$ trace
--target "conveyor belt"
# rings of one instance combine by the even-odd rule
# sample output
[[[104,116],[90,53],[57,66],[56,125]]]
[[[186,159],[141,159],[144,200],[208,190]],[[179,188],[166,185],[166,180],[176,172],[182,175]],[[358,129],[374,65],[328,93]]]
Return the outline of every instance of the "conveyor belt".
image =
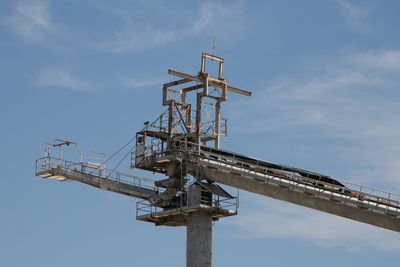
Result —
[[[297,173],[302,176],[308,178],[313,179],[324,182],[340,186],[344,186],[343,184],[336,180],[326,175],[321,174],[314,172],[307,171],[302,169],[292,167],[281,164],[271,162],[250,157],[240,154],[220,149],[210,148],[212,147],[201,146],[201,150],[206,153],[210,153],[210,155],[217,156],[223,159],[228,158],[232,160],[236,160],[244,164],[250,164],[248,165],[259,167],[259,168],[264,167],[273,170],[284,171],[293,173]]]
[[[328,176],[300,169],[256,159],[227,151],[202,146],[200,153],[193,151],[189,152],[188,163],[188,169],[189,173],[202,179],[206,179],[244,190],[252,192],[337,215],[369,224],[400,232],[400,195],[340,181]]]

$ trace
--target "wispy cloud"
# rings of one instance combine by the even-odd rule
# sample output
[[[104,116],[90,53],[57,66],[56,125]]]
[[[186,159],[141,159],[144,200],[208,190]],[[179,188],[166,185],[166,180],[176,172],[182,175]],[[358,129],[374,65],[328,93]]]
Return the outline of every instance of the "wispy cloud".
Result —
[[[15,1],[13,8],[13,12],[10,17],[6,18],[6,23],[19,35],[26,41],[36,43],[44,43],[48,35],[55,34],[56,28],[52,21],[50,10],[50,5],[49,1],[43,0],[25,0],[23,1]]]
[[[346,21],[350,28],[351,28],[355,31],[360,32],[369,32],[370,28],[370,26],[366,21],[367,19],[370,14],[370,7],[366,6],[364,2],[362,2],[363,5],[359,4],[355,4],[354,1],[346,0],[337,0],[336,2],[338,3],[345,17]]]
[[[400,94],[400,82],[398,60],[400,50],[387,50],[365,51],[346,55],[341,58],[323,63],[318,71],[304,72],[301,77],[288,75],[267,84],[264,89],[254,93],[256,97],[248,107],[239,109],[247,111],[236,116],[244,117],[251,116],[252,120],[242,119],[243,123],[235,130],[247,133],[253,132],[257,134],[284,135],[298,143],[308,141],[308,144],[313,145],[311,140],[323,137],[326,142],[317,144],[313,151],[322,157],[338,163],[334,166],[340,166],[340,170],[347,166],[345,178],[364,183],[372,183],[381,187],[392,186],[393,191],[400,191],[400,182],[397,178],[400,171],[400,119],[398,115],[400,111],[400,105],[398,101]],[[311,162],[315,156],[309,154],[312,148],[308,149],[302,158]],[[316,65],[312,69],[319,69]],[[352,161],[351,168],[348,163]]]
[[[349,53],[313,63],[302,63],[300,73],[286,75],[269,82],[261,90],[255,90],[253,99],[247,104],[237,102],[231,103],[240,123],[233,131],[241,134],[257,143],[257,147],[252,147],[252,152],[265,154],[265,150],[284,159],[290,158],[320,168],[311,170],[335,176],[335,172],[343,174],[342,179],[373,187],[385,188],[389,191],[400,192],[400,117],[400,89],[399,49],[379,49]],[[241,214],[232,222],[243,231],[237,231],[242,237],[256,238],[299,239],[319,246],[336,247],[348,250],[371,250],[400,252],[400,240],[397,233],[286,203],[248,194],[241,194],[242,208]],[[318,163],[326,164],[321,169]],[[328,166],[329,171],[323,169]],[[290,162],[281,162],[291,165]]]
[[[37,80],[36,83],[38,86],[43,87],[61,88],[76,91],[85,92],[92,91],[97,88],[94,85],[94,84],[82,78],[80,78],[76,75],[67,70],[60,68],[49,68],[42,71]]]
[[[249,193],[241,196],[242,202],[247,202],[244,210],[240,212],[240,216],[235,217],[230,223],[241,229],[238,238],[269,239],[300,239],[312,244],[328,248],[340,248],[349,251],[375,250],[389,252],[400,252],[400,240],[397,233],[364,224],[339,217],[315,211],[290,204],[260,197],[249,196]]]
[[[152,87],[157,86],[157,87],[161,87],[164,82],[164,80],[160,78],[153,78],[155,77],[148,78],[142,77],[140,78],[136,76],[128,77],[128,76],[121,79],[121,85],[126,87],[129,88],[136,89]]]
[[[362,53],[356,54],[352,59],[361,66],[372,69],[376,70],[385,71],[395,72],[400,73],[400,50],[380,50],[376,51],[367,51]]]
[[[82,92],[96,92],[109,90],[109,88],[119,88],[123,90],[138,89],[153,87],[159,87],[163,85],[163,80],[160,76],[159,78],[145,74],[141,76],[133,75],[116,75],[111,79],[105,80],[101,78],[97,78],[95,79],[89,75],[82,75],[82,72],[72,71],[67,68],[59,67],[50,67],[52,68],[47,68],[41,71],[35,82],[37,86],[45,88],[58,88]]]
[[[124,52],[147,49],[157,47],[190,39],[197,38],[206,33],[214,33],[217,28],[226,28],[227,21],[232,24],[236,21],[240,20],[243,5],[243,1],[239,1],[226,3],[225,2],[201,2],[198,8],[197,13],[192,16],[196,19],[190,21],[178,22],[176,27],[169,27],[158,22],[144,24],[136,21],[124,11],[116,8],[109,10],[115,15],[122,20],[124,24],[121,30],[116,30],[111,34],[111,38],[99,42],[94,45],[97,49],[108,52],[120,53]],[[231,25],[231,33],[237,33],[243,27],[243,23],[236,25]],[[170,15],[168,18],[169,22],[174,19]]]

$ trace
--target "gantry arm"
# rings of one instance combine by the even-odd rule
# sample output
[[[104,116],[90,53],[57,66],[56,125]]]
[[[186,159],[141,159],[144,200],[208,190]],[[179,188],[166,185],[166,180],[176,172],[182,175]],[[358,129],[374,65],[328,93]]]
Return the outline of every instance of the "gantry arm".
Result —
[[[251,192],[281,200],[365,223],[395,231],[400,232],[400,195],[360,186],[340,181],[324,175],[299,169],[246,157],[242,155],[215,149],[206,149],[202,147],[202,153],[192,152],[186,158],[189,173],[199,179],[206,179]]]
[[[100,165],[95,165],[83,162],[77,163],[64,160],[52,157],[44,157],[36,161],[36,175],[48,179],[53,179],[63,181],[73,180],[93,186],[102,189],[137,198],[149,200],[154,200],[158,198],[159,193],[155,188],[152,180],[121,173],[107,169]]]

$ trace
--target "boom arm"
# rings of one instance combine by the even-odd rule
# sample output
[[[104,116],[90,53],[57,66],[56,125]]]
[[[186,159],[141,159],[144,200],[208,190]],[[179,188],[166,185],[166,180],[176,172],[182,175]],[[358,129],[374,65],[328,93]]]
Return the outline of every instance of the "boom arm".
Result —
[[[201,153],[191,152],[188,158],[188,169],[189,173],[201,179],[206,179],[251,192],[300,205],[380,227],[400,232],[400,195],[362,187],[338,181],[328,176],[282,165],[259,160],[241,155],[217,149],[202,147]]]
[[[303,206],[361,222],[395,231],[400,232],[400,195],[382,191],[341,181],[325,175],[266,161],[260,160],[235,153],[205,146],[200,147],[199,152],[193,144],[185,144],[183,149],[179,148],[172,148],[157,155],[156,162],[161,162],[167,165],[177,160],[185,162],[188,173],[200,180],[206,180],[220,183],[251,192]],[[159,169],[153,171],[162,171],[167,169]],[[147,169],[144,165],[138,167]],[[152,168],[151,163],[148,169]]]
[[[100,165],[95,165],[83,162],[77,163],[49,156],[36,160],[36,176],[40,176],[49,179],[54,179],[62,181],[74,180],[83,183],[102,189],[118,193],[137,198],[149,200],[154,200],[158,198],[159,193],[155,188],[152,180],[121,173],[107,169]]]

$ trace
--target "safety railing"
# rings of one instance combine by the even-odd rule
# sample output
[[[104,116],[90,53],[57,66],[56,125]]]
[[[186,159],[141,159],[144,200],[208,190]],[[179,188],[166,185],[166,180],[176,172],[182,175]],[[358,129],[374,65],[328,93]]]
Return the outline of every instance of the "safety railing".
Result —
[[[174,109],[172,116],[170,121],[169,117],[170,115],[168,109],[161,114],[153,121],[145,126],[141,131],[158,131],[164,133],[168,133],[169,123],[170,122],[172,123],[171,128],[174,129],[173,133],[181,133],[196,132],[195,124],[196,118],[196,110],[191,110],[190,124],[187,117],[179,111]],[[216,127],[216,120],[208,120],[202,122],[201,127],[201,134],[204,136],[213,136],[217,134]],[[220,121],[219,132],[221,136],[227,135],[228,131],[228,125],[227,118],[221,116]],[[189,130],[186,126],[190,126]]]
[[[213,121],[209,121],[202,123],[202,135],[207,136],[216,136],[217,132],[216,131],[216,124],[215,120],[211,120]],[[221,136],[226,136],[227,134],[227,118],[221,117],[220,122],[219,132]]]
[[[213,162],[217,168],[229,169],[231,173],[244,176],[258,176],[267,183],[274,183],[277,185],[321,197],[329,197],[337,200],[341,202],[350,202],[363,207],[382,211],[396,215],[400,215],[400,194],[386,191],[356,184],[316,173],[254,159],[250,158],[249,160],[244,159],[244,156],[224,151],[222,153],[212,148],[208,149],[202,146],[200,151],[198,150],[199,144],[182,141],[176,141],[177,145],[173,148],[160,150],[161,149],[153,150],[152,154],[147,156],[148,163],[155,159],[164,157],[168,155],[174,155],[181,158],[189,156],[194,160],[193,164],[199,164],[201,160],[206,161]],[[272,164],[277,166],[277,168],[264,167]]]
[[[212,194],[207,190],[203,188],[199,187],[195,188],[197,189],[191,189],[197,191],[196,193],[200,196],[198,200],[198,201],[191,202],[189,194],[187,196],[187,201],[189,207],[193,206],[210,207],[219,209],[230,210],[236,213],[237,213],[238,200],[238,196],[230,198],[221,196],[216,194]]]
[[[328,177],[332,182],[323,181],[327,176],[307,172],[306,176],[300,175],[296,170],[290,171],[277,170],[272,168],[262,167],[264,162],[257,160],[250,164],[249,162],[243,161],[241,156],[238,157],[234,154],[227,155],[225,151],[223,158],[220,154],[209,152],[205,153],[199,152],[194,149],[194,144],[186,144],[186,149],[182,151],[181,147],[174,149],[162,151],[155,151],[153,157],[161,157],[168,154],[175,153],[187,153],[200,159],[206,159],[214,161],[219,165],[229,166],[232,173],[236,173],[244,176],[259,173],[264,175],[267,182],[274,181],[284,187],[297,187],[304,191],[311,191],[308,193],[313,193],[319,195],[328,193],[334,196],[342,197],[344,201],[349,200],[356,200],[361,203],[367,204],[372,207],[382,208],[393,211],[400,212],[400,194],[381,190],[356,184],[341,180]],[[314,178],[307,177],[308,174]]]
[[[262,162],[260,161],[250,164],[242,159],[236,158],[234,154],[222,157],[214,153],[202,154],[192,152],[191,155],[197,159],[197,164],[200,164],[202,160],[206,163],[213,162],[217,168],[224,169],[228,169],[231,173],[242,176],[260,176],[267,183],[274,183],[279,186],[302,191],[317,196],[324,196],[335,197],[344,202],[348,202],[352,201],[366,208],[376,209],[382,211],[392,212],[400,214],[400,194],[385,191],[369,187],[359,185],[345,181],[331,178],[332,182],[323,181],[327,176],[316,176],[316,178],[312,178],[298,174],[296,171],[283,171],[270,168],[260,167]]]
[[[160,206],[150,202],[146,200],[138,201],[136,204],[136,217],[145,216],[161,216],[162,212],[167,211],[171,211],[173,208],[173,212],[188,212],[199,209],[209,209],[214,212],[218,213],[218,211],[228,211],[230,215],[237,214],[239,200],[238,196],[230,198],[225,197],[213,194],[202,188],[196,188],[197,192],[195,193],[200,196],[194,200],[190,199],[190,193],[183,193],[177,196],[177,201],[174,202],[178,204],[174,207],[168,207],[168,209],[162,208]]]
[[[167,132],[168,130],[168,109],[162,113],[153,121],[150,124],[148,121],[142,130],[143,131],[150,130],[154,131]]]
[[[62,159],[55,157],[44,157],[36,160],[36,174],[40,174],[42,172],[51,171],[54,169],[60,169],[64,171],[71,172],[76,172],[89,175],[95,176],[98,178],[107,179],[122,183],[149,189],[155,190],[156,188],[154,185],[154,180],[149,179],[144,177],[140,177],[120,172],[106,168],[104,165],[86,162],[74,162]]]
[[[146,200],[136,201],[136,217],[145,216],[155,216],[153,215],[163,211],[164,209]]]

